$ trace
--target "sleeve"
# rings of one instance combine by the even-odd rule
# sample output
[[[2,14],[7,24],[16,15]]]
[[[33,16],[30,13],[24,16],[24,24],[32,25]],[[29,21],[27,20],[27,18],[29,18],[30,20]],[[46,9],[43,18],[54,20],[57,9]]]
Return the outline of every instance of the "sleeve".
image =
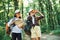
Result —
[[[29,15],[27,18],[27,19],[26,23],[29,24],[31,19]]]
[[[11,24],[13,19],[11,19],[8,23],[9,28]]]
[[[33,17],[29,16],[28,15],[27,20],[31,20],[32,18]]]
[[[44,16],[40,16],[36,18],[38,19],[36,20],[40,20],[40,19],[44,18]]]

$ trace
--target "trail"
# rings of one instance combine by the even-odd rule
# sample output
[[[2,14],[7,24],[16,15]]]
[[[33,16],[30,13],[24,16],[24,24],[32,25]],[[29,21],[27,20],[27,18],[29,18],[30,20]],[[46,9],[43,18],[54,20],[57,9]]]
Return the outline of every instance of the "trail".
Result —
[[[60,37],[58,36],[46,34],[42,34],[41,39],[42,40],[60,40]],[[23,40],[31,40],[31,38],[29,36],[25,34],[23,38]]]

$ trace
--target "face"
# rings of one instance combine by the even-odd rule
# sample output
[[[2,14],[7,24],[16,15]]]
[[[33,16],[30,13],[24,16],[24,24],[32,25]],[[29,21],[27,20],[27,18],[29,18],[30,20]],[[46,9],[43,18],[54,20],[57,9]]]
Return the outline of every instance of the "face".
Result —
[[[35,15],[35,12],[30,12],[30,15],[33,16]]]
[[[31,13],[31,16],[35,15],[35,13]]]
[[[19,17],[17,18],[21,17],[21,15],[19,11],[17,14],[16,12],[16,17]]]

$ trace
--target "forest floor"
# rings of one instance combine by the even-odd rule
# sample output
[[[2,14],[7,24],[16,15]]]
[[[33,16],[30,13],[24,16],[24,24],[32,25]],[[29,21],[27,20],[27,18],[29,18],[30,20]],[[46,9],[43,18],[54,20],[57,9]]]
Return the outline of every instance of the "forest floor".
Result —
[[[41,39],[42,40],[60,40],[60,36],[52,35],[46,34],[42,34]],[[31,40],[31,38],[27,35],[26,34],[23,38],[23,40]]]

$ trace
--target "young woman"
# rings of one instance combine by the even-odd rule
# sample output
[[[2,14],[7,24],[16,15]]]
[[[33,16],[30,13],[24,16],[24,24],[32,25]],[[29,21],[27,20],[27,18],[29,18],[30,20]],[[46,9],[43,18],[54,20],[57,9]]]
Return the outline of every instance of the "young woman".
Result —
[[[16,25],[14,25],[11,30],[12,36],[12,40],[16,40],[16,39],[18,40],[22,40],[22,35],[21,37],[22,32],[22,28],[20,28]],[[13,21],[21,19],[21,14],[19,10],[16,10],[15,13],[14,18],[13,18],[8,22],[6,26],[6,31],[8,31],[8,28],[7,27],[12,27],[9,25],[11,25]]]
[[[40,11],[35,10],[31,10],[29,13],[29,15],[27,19],[28,20],[30,20],[28,22],[30,26],[31,24],[31,40],[40,40],[41,34],[41,32],[39,24],[39,20],[45,17],[44,16],[41,12],[40,15],[41,13],[41,16],[37,16],[36,18],[35,14]]]

